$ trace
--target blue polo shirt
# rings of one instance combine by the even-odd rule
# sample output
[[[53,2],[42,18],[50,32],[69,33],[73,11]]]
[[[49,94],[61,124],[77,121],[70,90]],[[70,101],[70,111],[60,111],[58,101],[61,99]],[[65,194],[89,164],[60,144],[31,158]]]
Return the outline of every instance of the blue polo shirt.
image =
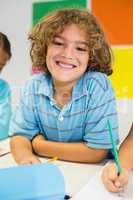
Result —
[[[110,119],[113,125],[113,129],[114,139],[117,144],[118,142],[118,126],[116,106],[116,102],[113,89],[110,81],[105,74],[98,72],[86,72],[76,83],[73,89],[72,94],[71,100],[62,108],[59,107],[53,97],[53,83],[50,74],[44,74],[34,75],[26,84],[23,90],[21,95],[20,102],[12,118],[11,129],[12,133],[25,136],[31,140],[35,134],[40,133],[44,134],[45,138],[50,141],[69,142],[78,142],[82,141],[88,146],[94,148],[104,149],[108,149],[112,148],[109,133],[107,126],[107,119]]]

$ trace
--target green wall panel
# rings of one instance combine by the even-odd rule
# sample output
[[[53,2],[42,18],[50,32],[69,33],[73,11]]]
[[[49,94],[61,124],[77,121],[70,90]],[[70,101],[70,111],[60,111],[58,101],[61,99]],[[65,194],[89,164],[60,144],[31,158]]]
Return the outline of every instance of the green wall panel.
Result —
[[[87,6],[87,0],[60,0],[56,1],[52,0],[54,1],[40,2],[33,3],[32,12],[33,10],[32,17],[32,25],[34,26],[39,20],[41,18],[45,15],[46,15],[51,11],[55,9],[70,7],[86,8]]]

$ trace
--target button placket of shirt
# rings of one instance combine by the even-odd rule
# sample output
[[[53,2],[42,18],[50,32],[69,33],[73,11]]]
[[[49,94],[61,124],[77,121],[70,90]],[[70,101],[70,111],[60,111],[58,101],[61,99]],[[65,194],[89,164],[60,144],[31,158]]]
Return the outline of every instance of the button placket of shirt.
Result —
[[[59,113],[61,110],[61,109],[57,104],[57,103],[54,98],[50,98],[50,104],[51,106],[56,108],[58,111]],[[58,116],[57,117],[58,119]]]
[[[56,103],[54,99],[52,98],[50,98],[50,105],[52,106],[56,105]]]
[[[60,141],[64,141],[64,135],[62,131],[59,131],[65,129],[67,128],[65,127],[64,126],[64,122],[65,124],[64,119],[63,115],[66,114],[64,113],[68,111],[66,110],[68,110],[70,105],[68,103],[67,105],[63,107],[63,108],[58,116],[57,127],[58,125],[58,132],[60,140]]]
[[[63,114],[64,114],[63,109],[62,109],[58,117],[58,119],[61,123],[64,119]]]
[[[50,100],[50,105],[53,106],[55,104],[51,101]]]
[[[66,105],[65,105],[61,111],[58,117],[59,122],[60,121],[63,121],[64,119],[63,114],[64,116],[64,113],[68,111],[70,108],[70,103]]]

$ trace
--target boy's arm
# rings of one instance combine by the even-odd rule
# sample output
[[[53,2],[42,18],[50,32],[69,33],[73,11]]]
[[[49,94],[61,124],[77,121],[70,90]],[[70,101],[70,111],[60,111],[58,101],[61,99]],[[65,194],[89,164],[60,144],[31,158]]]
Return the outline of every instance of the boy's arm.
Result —
[[[40,162],[38,158],[33,154],[32,149],[31,143],[30,140],[29,141],[26,137],[22,136],[19,136],[19,135],[17,136],[13,136],[10,141],[10,145],[12,154],[13,154],[14,158],[18,164],[29,164],[36,163]]]
[[[132,154],[133,150],[133,123],[132,126],[130,130],[128,135],[121,145],[119,151],[119,157],[120,163],[122,166],[123,167],[130,170],[131,169],[133,168],[133,158]]]
[[[32,142],[33,148],[34,151],[39,155],[48,157],[52,157],[57,156],[59,159],[64,160],[78,162],[91,163],[95,163],[99,162],[106,157],[108,150],[99,149],[95,149],[87,147],[84,143],[80,142],[74,143],[56,142],[45,140],[45,138],[41,135],[39,135],[35,137]]]

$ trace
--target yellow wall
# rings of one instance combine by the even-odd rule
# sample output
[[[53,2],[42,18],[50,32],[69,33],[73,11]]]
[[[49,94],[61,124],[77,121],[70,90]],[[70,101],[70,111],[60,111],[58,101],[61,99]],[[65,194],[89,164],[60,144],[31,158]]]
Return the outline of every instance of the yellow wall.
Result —
[[[112,76],[111,77],[111,81],[112,79],[113,83],[116,93],[117,97],[121,97],[120,98],[124,97],[133,98],[133,47],[131,48],[127,47],[129,48],[113,48],[114,56],[115,60],[113,70],[114,68],[114,72]]]

